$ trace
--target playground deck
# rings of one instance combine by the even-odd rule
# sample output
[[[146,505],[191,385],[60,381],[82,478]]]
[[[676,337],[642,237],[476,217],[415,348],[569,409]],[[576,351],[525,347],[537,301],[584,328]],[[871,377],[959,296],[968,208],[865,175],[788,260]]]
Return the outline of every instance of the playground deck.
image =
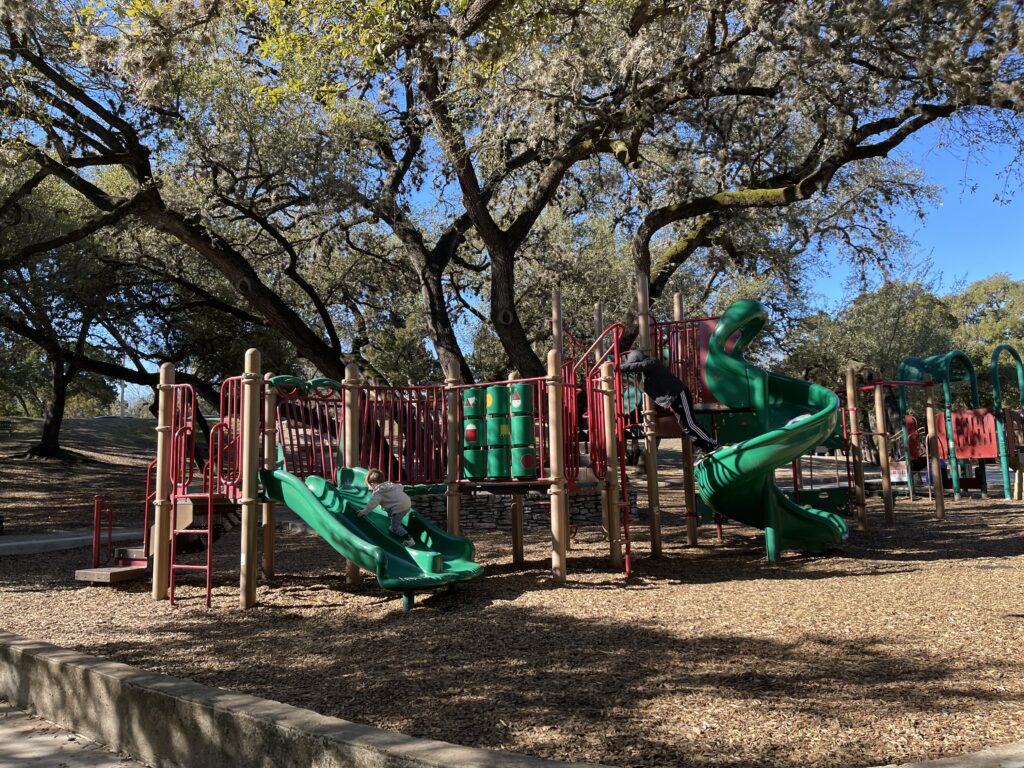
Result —
[[[169,674],[419,736],[557,758],[629,766],[673,765],[868,766],[961,754],[1019,739],[1024,729],[1024,665],[1018,647],[1024,628],[1024,513],[1000,500],[950,502],[945,523],[930,521],[928,501],[897,503],[897,529],[882,529],[880,502],[874,502],[870,534],[855,533],[842,556],[767,563],[756,530],[727,526],[723,545],[713,543],[713,526],[702,527],[702,547],[688,551],[680,519],[667,516],[664,559],[647,560],[643,526],[636,527],[637,577],[628,584],[606,568],[606,553],[597,530],[581,531],[570,554],[570,582],[564,589],[553,586],[547,573],[549,533],[528,534],[525,566],[511,566],[508,533],[473,534],[488,577],[428,600],[408,615],[369,580],[354,591],[346,587],[340,561],[321,539],[290,531],[280,534],[278,586],[260,585],[257,609],[237,612],[237,530],[218,544],[214,610],[206,610],[199,585],[180,587],[178,608],[144,599],[148,584],[96,589],[72,581],[86,551],[4,558],[0,565],[0,594],[6,630]],[[669,511],[680,504],[677,478],[669,471],[662,504]]]

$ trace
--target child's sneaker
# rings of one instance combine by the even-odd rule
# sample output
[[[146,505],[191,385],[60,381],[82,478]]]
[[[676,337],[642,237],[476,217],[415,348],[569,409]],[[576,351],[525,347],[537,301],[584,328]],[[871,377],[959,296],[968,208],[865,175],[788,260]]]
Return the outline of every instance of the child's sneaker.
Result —
[[[407,547],[411,547],[415,546],[415,542],[411,536],[406,536],[402,541],[403,546]]]

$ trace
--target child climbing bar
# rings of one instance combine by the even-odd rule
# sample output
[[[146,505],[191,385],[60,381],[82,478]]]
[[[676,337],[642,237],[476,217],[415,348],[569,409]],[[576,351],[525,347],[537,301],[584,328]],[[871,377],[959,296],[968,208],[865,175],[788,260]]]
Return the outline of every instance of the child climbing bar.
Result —
[[[365,507],[357,512],[358,517],[365,516],[379,505],[388,513],[390,521],[390,531],[401,540],[403,545],[409,547],[414,546],[415,542],[409,535],[407,530],[402,524],[402,520],[411,508],[411,500],[399,484],[384,481],[384,475],[380,470],[372,469],[366,474],[366,483],[372,493]]]
[[[709,453],[719,447],[717,441],[706,433],[696,422],[692,413],[692,398],[688,387],[657,359],[647,356],[640,350],[632,350],[625,357],[620,365],[621,371],[625,373],[639,373],[642,378],[642,386],[645,393],[651,397],[658,406],[670,410],[675,416],[683,433],[691,439],[696,447],[705,453]]]

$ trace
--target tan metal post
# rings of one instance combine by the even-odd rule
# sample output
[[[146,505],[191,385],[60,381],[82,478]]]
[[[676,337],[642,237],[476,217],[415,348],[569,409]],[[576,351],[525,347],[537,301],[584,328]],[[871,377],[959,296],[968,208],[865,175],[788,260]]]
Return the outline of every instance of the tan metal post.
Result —
[[[867,530],[867,522],[863,467],[857,414],[858,395],[856,386],[854,366],[848,365],[846,376],[847,404],[848,414],[848,427],[850,431],[850,451],[854,469],[855,503],[857,520],[863,530]]]
[[[653,400],[645,393],[643,399],[644,430],[645,438],[645,462],[652,557],[660,555],[662,550],[660,496],[658,481],[658,466],[656,416],[656,409]],[[648,279],[645,274],[637,273],[637,296],[639,335],[638,339],[641,351],[649,355],[654,354],[651,342],[649,316],[649,288]]]
[[[594,306],[594,340],[598,339],[605,329],[603,302],[596,302]],[[601,364],[607,345],[607,340],[603,340],[594,350],[594,358],[595,364]]]
[[[159,372],[156,482],[154,502],[154,524],[150,538],[150,547],[153,559],[152,596],[156,601],[168,599],[171,516],[170,512],[171,480],[172,427],[173,391],[175,380],[175,369],[173,363],[163,363]]]
[[[275,467],[277,459],[276,426],[276,393],[269,382],[273,375],[269,372],[264,375],[263,450],[263,468],[269,470]],[[265,500],[262,506],[263,571],[265,578],[273,578],[275,571],[276,502],[270,500]]]
[[[566,555],[568,548],[568,518],[564,455],[563,400],[561,369],[561,356],[555,348],[548,352],[547,371],[549,437],[550,504],[552,539],[552,572],[554,580],[559,583],[566,581],[567,569]]]
[[[344,419],[343,449],[345,466],[351,468],[359,467],[360,459],[360,437],[361,429],[359,405],[361,380],[360,372],[358,366],[352,362],[345,366],[345,373],[343,397]],[[361,583],[362,576],[358,564],[350,560],[346,563],[346,583],[350,585],[357,585]]]
[[[553,347],[559,354],[560,358],[564,357],[564,352],[562,310],[562,304],[560,290],[555,287],[552,291],[552,331]]]
[[[885,414],[883,398],[883,387],[880,383],[876,383],[874,389],[874,405],[880,466],[881,472],[882,486],[886,525],[893,525],[895,521],[894,514],[894,502],[891,484],[889,461],[889,440],[885,423]]]
[[[257,506],[257,471],[260,459],[259,449],[260,393],[262,378],[260,374],[261,358],[259,350],[250,348],[246,353],[243,382],[241,501],[240,608],[247,609],[256,605],[257,559],[256,512]]]
[[[934,498],[936,519],[944,520],[944,495],[938,446],[938,438],[933,397],[933,387],[930,385],[925,388],[926,402],[926,412],[927,448],[929,455],[932,483],[934,487]]]
[[[684,495],[686,511],[687,546],[698,546],[698,528],[699,518],[696,503],[696,487],[693,454],[693,447],[691,439],[684,435],[680,439],[681,447],[684,481]],[[682,322],[684,318],[682,294],[680,292],[675,292],[673,298],[673,317],[676,322]],[[680,349],[677,354],[681,361],[684,350]]]
[[[604,408],[604,423],[607,465],[606,482],[606,508],[608,537],[609,541],[611,566],[616,569],[621,569],[623,565],[620,512],[619,459],[617,437],[615,407],[614,362],[605,362],[601,368],[601,378]]]
[[[462,431],[459,419],[461,392],[456,387],[462,382],[458,368],[451,364],[446,371],[447,452],[446,483],[446,501],[447,529],[449,533],[460,534],[461,498],[459,488],[459,454],[462,448]]]

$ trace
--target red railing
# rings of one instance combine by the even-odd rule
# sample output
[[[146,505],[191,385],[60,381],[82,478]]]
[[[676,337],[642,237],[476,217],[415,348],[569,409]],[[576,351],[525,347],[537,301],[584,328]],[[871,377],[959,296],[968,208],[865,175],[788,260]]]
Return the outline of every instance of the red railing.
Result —
[[[111,506],[99,495],[94,496],[93,519],[92,568],[97,568],[109,562],[113,556],[113,514]],[[102,518],[105,511],[107,515],[107,537],[105,557],[101,560],[101,544]]]
[[[359,465],[371,469],[378,469],[383,472],[387,480],[409,484],[445,482],[447,471],[447,412],[445,386],[441,385],[429,386],[389,387],[370,386],[361,390],[360,407],[361,436]]]
[[[311,393],[304,393],[297,389],[278,389],[277,420],[277,436],[284,460],[284,469],[303,479],[313,475],[324,477],[333,481],[340,462],[340,447],[343,441],[345,421],[343,389],[324,385],[316,388]]]

